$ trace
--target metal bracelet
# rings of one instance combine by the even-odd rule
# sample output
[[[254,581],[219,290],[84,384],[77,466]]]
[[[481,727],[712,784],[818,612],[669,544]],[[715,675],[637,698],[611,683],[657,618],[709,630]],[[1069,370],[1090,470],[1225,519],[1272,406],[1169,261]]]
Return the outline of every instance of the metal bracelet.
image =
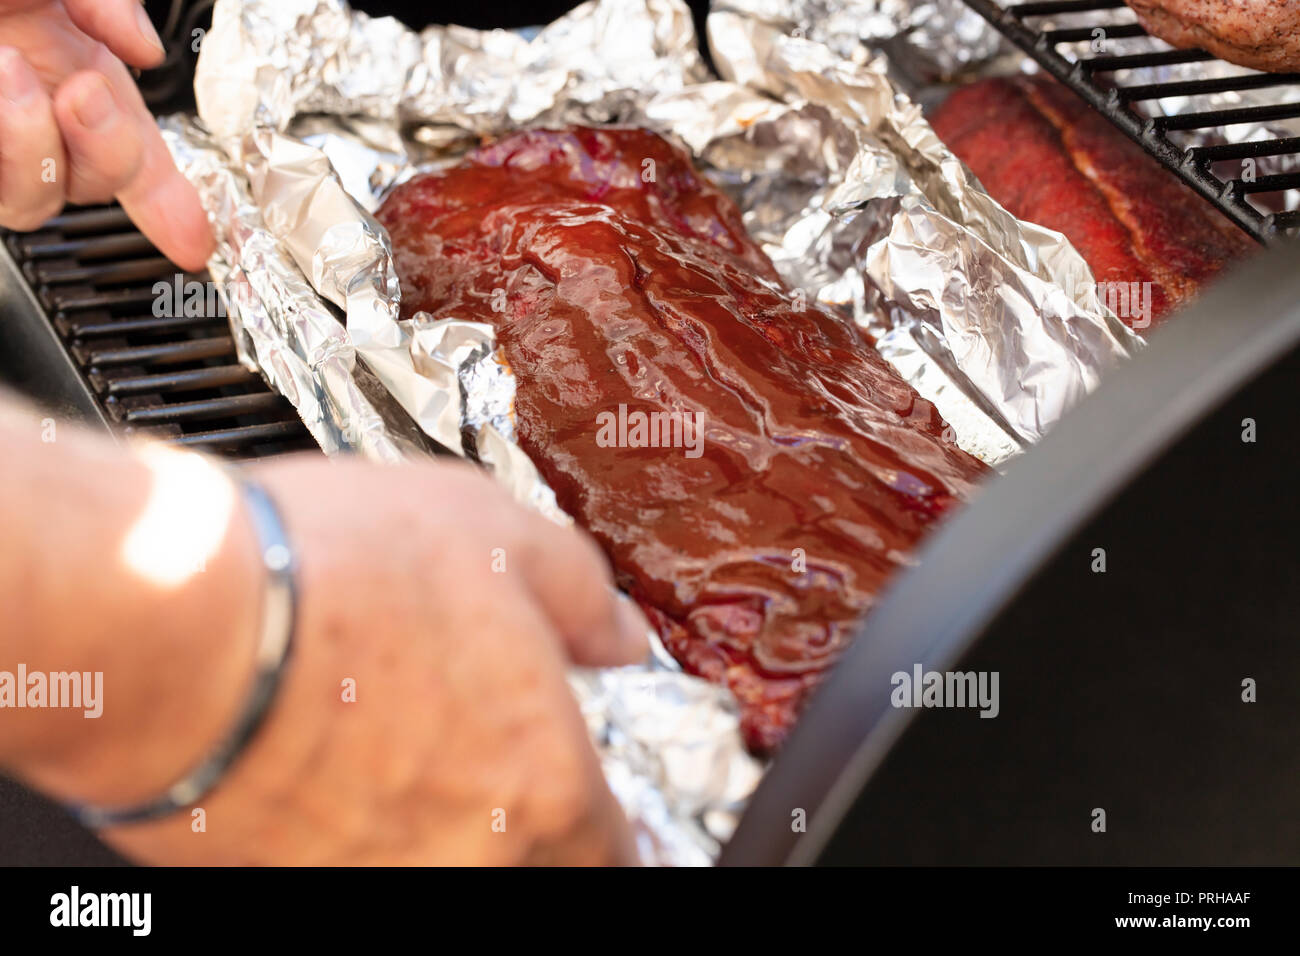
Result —
[[[92,829],[156,819],[193,805],[215,787],[264,721],[281,680],[295,628],[296,597],[294,556],[277,508],[270,496],[257,484],[237,476],[258,543],[260,556],[267,571],[260,636],[255,659],[256,671],[248,696],[231,732],[203,760],[156,799],[120,808],[75,805],[68,807],[82,824]]]

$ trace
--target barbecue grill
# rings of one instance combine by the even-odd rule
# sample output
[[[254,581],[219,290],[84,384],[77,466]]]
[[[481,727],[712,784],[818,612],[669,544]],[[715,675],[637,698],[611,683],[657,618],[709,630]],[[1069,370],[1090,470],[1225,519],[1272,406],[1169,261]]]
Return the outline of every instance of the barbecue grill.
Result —
[[[1147,151],[1257,240],[1267,243],[1300,232],[1300,210],[1261,211],[1248,198],[1300,188],[1300,172],[1265,175],[1249,180],[1222,172],[1227,163],[1266,157],[1300,157],[1300,136],[1183,147],[1169,134],[1184,131],[1210,131],[1240,124],[1300,118],[1300,75],[1245,71],[1238,76],[1123,85],[1115,81],[1116,74],[1127,70],[1209,62],[1216,59],[1206,51],[1173,49],[1123,55],[1086,55],[1076,45],[1093,40],[1098,29],[1107,41],[1148,36],[1121,0],[1050,0],[1005,5],[992,0],[966,0],[977,11],[1048,72],[1066,84]],[[1149,115],[1136,108],[1163,98],[1286,87],[1275,102],[1264,105],[1166,115],[1156,111]],[[1053,17],[1114,10],[1116,15],[1079,27],[1055,27]]]
[[[1247,182],[1215,174],[1219,161],[1300,153],[1300,138],[1182,149],[1168,134],[1183,129],[1300,115],[1300,102],[1164,118],[1143,116],[1132,108],[1161,96],[1282,86],[1300,77],[1269,76],[1117,87],[1102,81],[1122,68],[1208,61],[1198,50],[1068,60],[1056,48],[1091,36],[1091,30],[1043,26],[1055,14],[1120,8],[1118,0],[1027,3],[1005,8],[987,0],[967,2],[1259,241],[1283,246],[1228,276],[945,528],[874,613],[764,779],[724,856],[723,863],[1006,862],[1231,863],[1293,862],[1300,857],[1300,837],[1290,823],[1300,790],[1291,726],[1300,664],[1287,597],[1300,591],[1291,533],[1300,517],[1287,482],[1300,462],[1285,419],[1300,369],[1300,282],[1286,234],[1300,228],[1300,212],[1260,212],[1248,199],[1266,189],[1300,189],[1300,173]],[[221,314],[154,314],[155,283],[196,280],[160,256],[115,206],[69,210],[32,234],[4,234],[0,263],[0,377],[66,416],[243,461],[316,447],[289,404],[241,365]],[[113,862],[116,858],[55,807],[0,778],[0,863]],[[888,705],[889,674],[917,664],[927,669],[1002,670],[1004,702],[1001,718],[985,722],[967,710],[901,711]],[[140,82],[158,111],[183,107],[194,62],[187,40],[212,4],[204,2],[167,13],[169,63]],[[1100,577],[1079,570],[1100,541],[1127,570]],[[1259,444],[1242,446],[1237,435],[1244,416],[1268,421]],[[1241,704],[1233,686],[1246,675],[1268,688],[1254,705]],[[1116,821],[1108,837],[1091,831],[1088,814],[1099,805]],[[1111,38],[1140,35],[1132,24],[1108,28]],[[444,19],[440,11],[424,9],[405,20]],[[807,817],[805,830],[790,826],[796,810]]]
[[[316,447],[291,404],[238,362],[224,311],[207,307],[186,310],[183,300],[162,311],[151,307],[160,297],[154,286],[200,281],[206,277],[184,273],[159,255],[116,206],[77,209],[56,217],[37,233],[6,236],[11,282],[26,284],[59,345],[65,350],[62,380],[42,376],[36,394],[57,388],[62,400],[125,435],[141,435],[239,460]],[[13,362],[30,365],[27,354],[15,347],[6,351]]]

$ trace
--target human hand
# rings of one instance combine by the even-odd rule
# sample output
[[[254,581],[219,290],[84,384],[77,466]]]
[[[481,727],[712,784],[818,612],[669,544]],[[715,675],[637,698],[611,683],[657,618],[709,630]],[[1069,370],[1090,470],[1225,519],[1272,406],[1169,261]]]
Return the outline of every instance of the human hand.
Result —
[[[163,61],[164,49],[138,0],[0,0],[0,225],[17,230],[36,229],[67,203],[104,203],[115,196],[134,222],[162,253],[185,269],[202,269],[212,249],[211,231],[195,190],[175,167],[158,129],[124,63],[147,69]]]
[[[619,665],[646,659],[646,623],[628,603],[615,600],[605,560],[589,538],[521,508],[489,478],[464,463],[434,463],[396,467],[304,457],[259,465],[253,474],[276,499],[298,558],[298,615],[294,645],[266,721],[215,788],[198,802],[204,825],[196,831],[192,812],[104,830],[100,836],[129,856],[153,864],[584,864],[636,862],[628,825],[606,784],[565,675],[569,665]],[[221,551],[187,582],[207,617],[231,620],[214,628],[189,618],[176,597],[159,598],[157,613],[170,619],[114,636],[105,652],[119,655],[101,665],[111,694],[101,716],[57,748],[47,733],[16,766],[30,782],[64,800],[127,806],[162,792],[228,733],[249,690],[260,588],[250,530],[237,513]],[[213,605],[218,580],[226,596]]]

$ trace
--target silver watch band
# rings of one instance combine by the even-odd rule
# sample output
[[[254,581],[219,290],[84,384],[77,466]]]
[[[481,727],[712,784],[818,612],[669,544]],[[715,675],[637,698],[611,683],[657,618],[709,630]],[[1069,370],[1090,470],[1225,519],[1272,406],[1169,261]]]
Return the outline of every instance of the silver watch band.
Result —
[[[256,537],[262,562],[267,571],[259,640],[256,653],[254,680],[233,728],[205,758],[157,798],[122,808],[72,804],[69,809],[86,827],[97,828],[156,819],[193,805],[211,791],[231,766],[265,719],[279,683],[291,648],[295,622],[296,594],[294,579],[295,563],[293,553],[276,505],[259,485],[237,474],[234,479],[240,487]]]

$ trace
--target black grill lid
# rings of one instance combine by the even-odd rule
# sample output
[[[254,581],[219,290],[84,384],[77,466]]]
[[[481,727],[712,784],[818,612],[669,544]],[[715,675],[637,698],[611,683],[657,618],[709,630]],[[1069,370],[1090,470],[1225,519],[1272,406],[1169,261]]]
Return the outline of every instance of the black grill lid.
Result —
[[[1224,278],[1083,402],[924,545],[919,566],[898,577],[814,699],[761,783],[721,861],[728,864],[832,863],[1216,865],[1294,863],[1300,847],[1293,809],[1300,798],[1300,751],[1293,732],[1300,707],[1300,646],[1293,637],[1300,568],[1295,546],[1300,506],[1292,489],[1300,455],[1292,434],[1300,369],[1300,280],[1291,250],[1277,248]],[[1000,716],[982,720],[973,709],[903,709],[891,703],[893,674],[932,671],[1000,671]],[[1089,815],[1099,806],[1110,815],[1107,833],[1093,834]],[[1241,680],[1258,683],[1257,703],[1241,701]],[[1107,571],[1093,572],[1093,548],[1107,549]],[[1257,441],[1241,440],[1246,417],[1256,421]]]

